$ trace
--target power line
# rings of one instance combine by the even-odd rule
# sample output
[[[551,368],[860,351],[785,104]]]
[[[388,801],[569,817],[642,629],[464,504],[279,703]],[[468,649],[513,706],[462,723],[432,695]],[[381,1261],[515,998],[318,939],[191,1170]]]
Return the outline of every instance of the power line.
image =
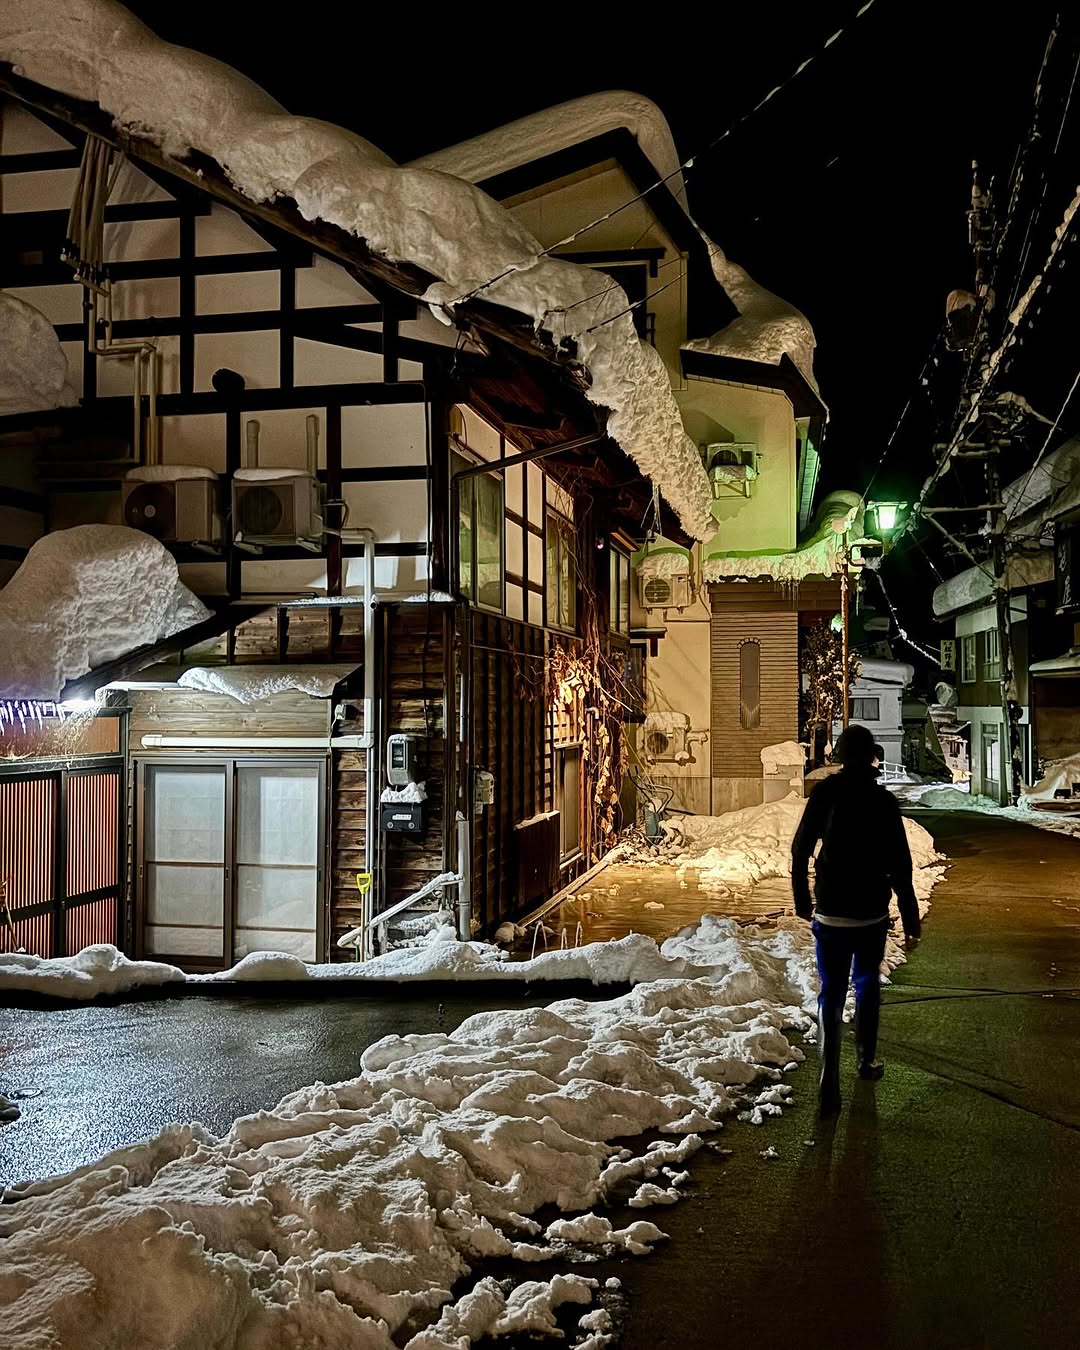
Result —
[[[695,154],[682,161],[672,170],[626,201],[597,217],[563,238],[522,260],[507,267],[457,300],[455,304],[464,304],[509,275],[528,269],[559,248],[567,246],[599,225],[613,218],[681,174],[693,168],[697,159],[709,153],[747,122],[778,94],[782,92],[873,7],[877,0],[866,0],[847,25],[833,33],[824,43],[819,51],[804,59],[784,81],[773,88],[746,112],[737,117],[726,129]]]
[[[940,666],[940,654],[932,652],[911,638],[901,622],[879,571],[875,570],[873,574],[877,580],[893,620],[897,628],[900,639],[907,645],[927,659]]]
[[[895,440],[918,391],[924,386],[924,379],[931,364],[936,362],[936,353],[946,327],[947,320],[938,331],[922,364],[915,388],[909,396],[903,407],[891,433],[888,438],[869,481],[862,494],[864,500],[868,497],[874,483]]]
[[[1047,434],[1042,446],[1028,474],[1018,500],[1022,503],[1033,476],[1057,431],[1060,422],[1080,383],[1080,369],[1078,369],[1063,403]]]

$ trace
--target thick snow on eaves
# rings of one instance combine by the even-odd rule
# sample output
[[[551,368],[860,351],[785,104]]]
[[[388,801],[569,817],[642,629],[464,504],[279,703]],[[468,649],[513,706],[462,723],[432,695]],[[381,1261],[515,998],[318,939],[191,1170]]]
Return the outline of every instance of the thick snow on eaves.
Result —
[[[122,526],[86,525],[51,533],[36,542],[0,595],[0,698],[57,699],[67,681],[77,679],[102,664],[165,638],[206,618],[210,613],[179,579],[176,561],[159,542],[142,532]]]
[[[253,704],[274,694],[289,691],[301,692],[313,697],[328,698],[338,683],[357,669],[355,663],[347,664],[282,666],[239,665],[215,667],[188,667],[177,680],[179,687],[225,695],[245,705]]]
[[[69,380],[68,363],[53,326],[45,316],[32,305],[0,289],[0,416],[48,410],[76,405],[77,398]]]
[[[810,321],[795,307],[756,282],[745,269],[730,260],[718,246],[706,237],[713,273],[740,313],[738,317],[711,337],[687,341],[683,349],[779,366],[784,355],[788,356],[813,389],[818,389],[813,367],[816,338]]]
[[[797,582],[816,575],[831,576],[841,571],[840,550],[843,543],[843,535],[833,535],[820,538],[805,546],[788,553],[771,553],[746,556],[724,555],[702,559],[702,575],[705,581],[718,581],[726,579],[753,579],[765,577],[784,582]]]
[[[554,105],[413,161],[409,167],[443,171],[474,183],[480,182],[607,133],[623,129],[630,132],[660,177],[667,180],[670,191],[685,204],[685,190],[677,151],[666,116],[650,98],[627,90],[608,90]]]
[[[591,378],[588,399],[609,411],[607,430],[662,492],[689,533],[702,538],[709,530],[710,489],[696,445],[685,433],[663,361],[636,333],[623,291],[604,276],[577,265],[538,256],[541,246],[500,206],[472,185],[446,173],[398,167],[362,138],[322,122],[290,116],[263,91],[226,65],[164,42],[113,0],[10,0],[0,11],[0,55],[33,81],[100,105],[125,127],[150,137],[175,158],[195,148],[220,164],[240,192],[255,202],[293,198],[305,219],[326,221],[362,239],[377,255],[418,266],[440,279],[424,298],[444,311],[482,286],[484,299],[520,311],[559,340],[572,337]],[[510,274],[492,286],[484,284],[506,271]]]

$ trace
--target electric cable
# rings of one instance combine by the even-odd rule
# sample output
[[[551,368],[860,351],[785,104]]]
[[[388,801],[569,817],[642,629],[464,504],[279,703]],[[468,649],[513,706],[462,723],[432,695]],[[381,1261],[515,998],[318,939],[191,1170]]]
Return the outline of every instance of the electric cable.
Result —
[[[865,0],[848,24],[832,34],[817,52],[803,60],[783,82],[773,88],[746,112],[740,115],[722,132],[699,151],[680,162],[677,166],[626,201],[597,217],[551,245],[504,269],[457,300],[455,304],[464,304],[509,275],[528,269],[559,248],[567,246],[599,225],[613,218],[681,174],[693,168],[697,159],[711,152],[754,116],[777,95],[782,92],[873,7],[877,0]]]

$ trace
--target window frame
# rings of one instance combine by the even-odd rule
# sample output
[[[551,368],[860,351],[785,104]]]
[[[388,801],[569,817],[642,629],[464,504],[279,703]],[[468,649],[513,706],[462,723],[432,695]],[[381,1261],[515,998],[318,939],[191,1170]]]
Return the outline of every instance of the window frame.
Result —
[[[1000,679],[1001,671],[1000,644],[1000,634],[998,628],[985,629],[984,644],[983,678],[989,680],[995,680]],[[992,638],[994,651],[991,656],[991,640]]]
[[[577,533],[574,523],[548,503],[545,510],[544,551],[544,616],[545,626],[576,634],[578,613],[577,594],[578,580],[577,557]],[[569,561],[569,577],[568,600],[570,611],[568,616],[563,614],[562,601],[562,562],[564,552]],[[551,564],[554,544],[554,570]]]
[[[609,547],[609,626],[610,630],[628,638],[631,629],[632,577],[632,566],[630,554],[612,543]],[[625,626],[621,623],[625,613]]]
[[[454,449],[451,453],[451,475],[453,484],[451,517],[453,521],[454,573],[458,590],[473,607],[491,613],[504,614],[506,609],[506,497],[504,475],[493,467],[484,473],[472,475],[464,480],[456,479],[456,474],[465,468],[484,466],[487,462],[478,456],[467,455]],[[479,566],[477,554],[477,487],[481,480],[489,480],[497,485],[499,502],[495,517],[498,521],[498,564],[499,568],[498,605],[480,599]],[[469,580],[467,589],[463,584],[462,523],[464,506],[468,503],[471,543],[468,562]]]
[[[961,671],[960,683],[967,684],[976,683],[977,675],[976,641],[974,634],[961,635],[960,642],[961,647],[960,658]]]
[[[850,698],[850,716],[852,720],[874,722],[879,722],[881,718],[881,700],[880,695],[852,694]],[[856,704],[873,704],[876,710],[872,715],[865,712],[856,711]]]

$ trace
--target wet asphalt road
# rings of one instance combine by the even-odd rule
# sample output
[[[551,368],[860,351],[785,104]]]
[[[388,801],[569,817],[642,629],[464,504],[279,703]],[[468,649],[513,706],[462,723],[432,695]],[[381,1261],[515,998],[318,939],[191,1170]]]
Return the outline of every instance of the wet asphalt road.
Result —
[[[687,1202],[649,1214],[673,1239],[648,1260],[605,1261],[582,1272],[621,1277],[622,1350],[706,1350],[730,1344],[811,1350],[839,1347],[989,1350],[1080,1345],[1080,1078],[1080,841],[977,815],[918,813],[955,864],[937,890],[924,942],[887,992],[881,1044],[889,1068],[882,1084],[853,1086],[849,1060],[845,1109],[837,1125],[823,1129],[813,1117],[811,1070],[792,1075],[802,1104],[762,1130],[732,1124],[718,1140],[734,1150],[726,1160],[705,1150],[694,1160]],[[0,1130],[0,1174],[7,1180],[65,1169],[160,1128],[167,1120],[200,1118],[215,1130],[310,1080],[350,1076],[361,1048],[385,1033],[451,1028],[471,1012],[502,1000],[477,1001],[471,991],[437,1001],[329,998],[301,1004],[271,998],[189,998],[50,1011],[0,1011],[0,1092],[23,1085],[42,1094],[24,1101],[24,1119]],[[758,1155],[770,1143],[781,1156],[768,1162]],[[618,1222],[645,1217],[628,1209]]]
[[[507,996],[474,991],[464,994],[442,993],[431,999],[380,994],[299,1001],[287,998],[190,996],[43,1009],[0,1008],[0,1093],[28,1092],[35,1094],[19,1101],[21,1119],[0,1128],[0,1186],[68,1170],[95,1160],[109,1150],[155,1135],[169,1122],[197,1120],[222,1133],[237,1116],[272,1106],[285,1094],[317,1080],[332,1082],[355,1076],[361,1051],[384,1035],[449,1031],[474,1012],[507,1006]],[[555,996],[549,987],[522,1000],[544,1005]]]

